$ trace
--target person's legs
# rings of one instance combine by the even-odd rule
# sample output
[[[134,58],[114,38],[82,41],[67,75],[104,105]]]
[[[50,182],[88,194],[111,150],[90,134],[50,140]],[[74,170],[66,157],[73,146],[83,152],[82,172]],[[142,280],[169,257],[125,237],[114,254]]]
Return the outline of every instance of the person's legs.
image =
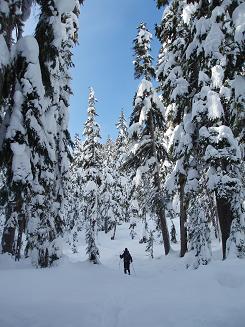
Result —
[[[125,262],[124,263],[124,272],[126,275],[127,271],[127,266]]]
[[[126,271],[127,269],[129,276],[130,274],[130,263],[127,262],[126,265]]]

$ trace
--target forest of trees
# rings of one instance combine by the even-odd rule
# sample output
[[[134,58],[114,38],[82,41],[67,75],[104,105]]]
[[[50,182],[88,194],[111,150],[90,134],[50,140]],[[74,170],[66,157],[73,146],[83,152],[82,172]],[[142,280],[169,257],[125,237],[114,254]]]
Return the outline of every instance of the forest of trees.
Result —
[[[86,238],[88,260],[94,263],[100,263],[100,250],[96,240],[98,232],[110,233],[112,242],[117,236],[118,224],[129,223],[129,237],[138,238],[150,256],[154,257],[153,242],[162,242],[165,255],[171,255],[171,243],[179,243],[180,258],[188,254],[190,258],[188,266],[195,268],[209,263],[211,259],[213,238],[220,239],[223,259],[229,256],[245,257],[245,214],[244,195],[245,173],[244,161],[245,121],[245,65],[244,25],[241,14],[245,12],[244,0],[192,0],[152,1],[164,14],[155,31],[160,50],[155,67],[151,53],[151,41],[153,36],[144,22],[139,25],[133,43],[135,79],[140,81],[133,100],[129,122],[122,110],[116,126],[118,132],[116,140],[109,139],[102,144],[96,111],[97,101],[95,91],[90,87],[88,97],[87,119],[84,125],[82,141],[77,134],[73,141],[68,130],[69,99],[71,94],[71,73],[73,49],[78,42],[79,18],[82,0],[35,0],[3,0],[0,6],[0,216],[1,252],[10,254],[15,261],[29,257],[35,267],[50,267],[62,256],[61,242],[69,242],[73,252],[77,251],[80,233]],[[23,36],[24,26],[34,5],[39,5],[40,13],[34,36]],[[140,222],[144,227],[143,235],[137,236],[134,228]],[[178,221],[180,233],[176,235]]]

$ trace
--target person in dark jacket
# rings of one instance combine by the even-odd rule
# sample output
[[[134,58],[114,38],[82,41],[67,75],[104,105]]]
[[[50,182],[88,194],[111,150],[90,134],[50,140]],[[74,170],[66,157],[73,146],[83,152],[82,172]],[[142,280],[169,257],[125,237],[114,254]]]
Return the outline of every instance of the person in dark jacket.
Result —
[[[133,261],[131,255],[128,250],[126,247],[123,253],[123,254],[120,255],[120,258],[124,260],[124,273],[126,274],[128,270],[128,272],[129,276],[130,274],[130,263],[134,262]]]

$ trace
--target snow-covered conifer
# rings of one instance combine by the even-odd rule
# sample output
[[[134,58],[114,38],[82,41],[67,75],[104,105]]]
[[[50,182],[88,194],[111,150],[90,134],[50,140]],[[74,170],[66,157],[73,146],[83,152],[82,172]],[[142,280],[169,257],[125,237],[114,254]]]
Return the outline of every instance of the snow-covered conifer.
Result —
[[[83,207],[84,209],[83,196],[83,172],[82,165],[84,156],[83,149],[83,144],[77,133],[75,136],[73,151],[73,158],[70,166],[68,178],[68,182],[66,184],[66,193],[67,197],[66,202],[66,234],[68,243],[71,244],[72,242],[72,248],[75,252],[78,235],[84,226]]]
[[[96,239],[97,229],[100,224],[100,188],[102,180],[102,159],[101,155],[100,132],[100,128],[98,124],[95,120],[96,114],[96,110],[95,105],[96,101],[94,90],[90,87],[88,103],[88,117],[85,123],[84,134],[85,138],[83,150],[84,154],[83,160],[81,168],[83,169],[84,197],[84,216],[86,227],[86,233],[87,253],[89,257],[89,260],[99,264],[99,252],[96,243]]]
[[[187,231],[185,226],[187,217],[186,211],[188,206],[188,198],[185,191],[186,177],[188,173],[189,161],[192,145],[192,137],[193,129],[191,125],[190,108],[191,110],[191,100],[190,95],[193,90],[189,83],[187,72],[189,65],[183,58],[185,57],[185,50],[188,44],[190,29],[188,25],[190,21],[190,14],[194,9],[193,4],[187,5],[186,1],[178,1],[174,0],[166,10],[161,23],[156,30],[158,38],[162,45],[158,59],[157,69],[156,73],[159,84],[159,88],[162,93],[161,98],[166,109],[166,129],[164,137],[168,148],[168,157],[167,170],[165,174],[165,191],[168,211],[172,212],[171,208],[174,197],[177,194],[179,198],[180,208],[180,256],[184,256],[187,249]]]
[[[24,23],[29,17],[31,10],[32,0],[6,0],[1,2],[0,11],[0,84],[0,113],[4,114],[4,119],[0,119],[0,151],[2,151],[2,147],[10,117],[13,106],[13,102],[11,101],[13,98],[15,83],[15,74],[16,68],[13,64],[11,53],[13,49],[14,39],[14,31],[17,41],[22,37],[22,32]]]
[[[172,221],[171,229],[171,233],[170,231],[171,237],[171,242],[173,243],[177,243],[176,233],[176,229],[174,224]]]
[[[72,55],[71,50],[77,40],[77,34],[78,26],[77,17],[79,13],[79,1],[63,2],[54,0],[46,1],[41,0],[37,1],[40,6],[40,16],[35,35],[40,47],[39,57],[42,73],[42,78],[45,89],[46,108],[45,112],[46,118],[46,132],[51,149],[52,170],[49,175],[52,175],[53,183],[49,193],[50,213],[54,220],[52,235],[52,237],[57,238],[63,234],[64,224],[66,188],[65,184],[69,166],[69,162],[71,158],[69,149],[71,142],[68,130],[68,114],[69,96],[71,92],[69,83],[71,78],[69,74],[69,70],[72,65],[71,57]]]
[[[145,248],[146,253],[152,257],[150,258],[154,258],[154,235],[153,231],[150,231],[149,236],[147,241],[146,250]]]
[[[115,159],[114,148],[114,144],[109,136],[106,143],[103,148],[103,173],[100,198],[101,204],[100,209],[102,224],[102,228],[106,233],[114,227],[118,218],[120,218],[120,214],[115,210],[117,205],[119,210],[119,203],[115,202],[117,180],[116,179]]]
[[[14,98],[14,105],[4,144],[4,151],[11,159],[12,165],[7,167],[7,176],[8,182],[6,186],[8,194],[8,202],[6,208],[6,222],[2,242],[3,252],[10,252],[10,246],[12,246],[12,252],[19,260],[21,249],[23,232],[27,232],[27,245],[28,251],[32,255],[33,263],[37,266],[45,266],[45,262],[52,263],[55,259],[51,244],[53,240],[49,229],[52,222],[48,223],[49,219],[48,209],[49,205],[46,195],[53,181],[49,174],[52,169],[52,162],[51,158],[52,152],[49,146],[45,129],[46,122],[44,113],[45,109],[44,93],[38,56],[39,52],[39,48],[36,40],[32,37],[24,37],[17,42],[15,63],[18,68],[16,72],[16,82]],[[37,238],[38,233],[42,230],[41,235],[45,225],[47,235]],[[17,233],[17,239],[15,240],[15,229]],[[14,231],[9,233],[9,229]],[[49,245],[46,244],[50,241]]]
[[[194,197],[191,198],[190,204],[188,209],[189,221],[187,226],[188,230],[188,236],[189,244],[188,242],[189,252],[189,262],[187,263],[187,267],[193,267],[195,270],[200,265],[207,265],[211,258],[211,245],[210,232],[208,224],[208,219],[204,210],[202,201],[205,200],[200,197]]]
[[[126,162],[126,166],[133,167],[140,177],[149,172],[152,176],[154,188],[152,189],[154,201],[154,209],[159,218],[164,243],[165,253],[168,254],[170,249],[169,235],[165,215],[164,202],[160,179],[160,170],[159,163],[164,157],[165,151],[163,146],[156,137],[156,129],[164,129],[164,108],[151,82],[151,78],[155,76],[154,69],[152,65],[152,58],[149,53],[152,35],[146,28],[145,24],[141,24],[138,29],[138,35],[134,41],[135,61],[135,77],[144,77],[141,82],[135,95],[133,111],[130,121],[129,133],[130,145],[130,152]]]
[[[117,173],[117,183],[118,193],[122,215],[119,219],[125,222],[129,221],[129,217],[130,195],[132,192],[133,183],[132,182],[133,178],[131,169],[124,170],[122,169],[124,160],[127,155],[128,149],[128,125],[122,110],[119,119],[116,125],[118,131],[118,135],[115,142],[115,165]]]
[[[236,129],[233,118],[238,114],[239,101],[235,95],[237,89],[235,80],[241,76],[241,66],[239,62],[241,54],[241,35],[237,29],[237,10],[245,10],[240,1],[229,0],[219,5],[215,2],[208,4],[197,1],[197,10],[193,20],[192,41],[188,47],[186,53],[187,57],[198,62],[198,88],[192,104],[192,120],[195,125],[197,139],[195,145],[198,149],[199,157],[204,163],[204,174],[207,179],[207,186],[210,192],[215,192],[216,202],[222,237],[223,258],[227,256],[226,245],[228,240],[229,249],[234,241],[238,256],[244,255],[245,234],[244,215],[242,211],[241,195],[244,187],[241,183],[241,150],[235,137]],[[205,25],[205,30],[199,27]]]

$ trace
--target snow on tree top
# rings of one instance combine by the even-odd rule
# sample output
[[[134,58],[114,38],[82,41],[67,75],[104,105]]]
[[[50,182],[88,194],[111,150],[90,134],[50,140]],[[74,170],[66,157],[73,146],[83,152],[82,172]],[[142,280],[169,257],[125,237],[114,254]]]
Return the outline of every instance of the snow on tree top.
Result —
[[[21,53],[22,56],[26,58],[27,62],[34,63],[38,63],[39,59],[39,46],[37,40],[32,36],[26,36],[22,38],[17,42],[17,53]]]
[[[186,4],[183,9],[182,17],[185,24],[189,24],[191,18],[193,14],[194,14],[198,7],[198,3],[192,4],[194,3],[189,3],[191,4]]]
[[[141,82],[137,92],[137,97],[139,97],[143,98],[145,91],[150,92],[152,89],[152,83],[149,81],[145,79],[143,79],[142,82]]]
[[[146,26],[143,24],[141,24],[139,28],[140,28],[140,30],[137,37],[138,43],[141,44],[145,42],[150,42],[151,38],[152,38],[152,34],[148,31],[146,30]]]
[[[55,4],[56,7],[60,14],[71,12],[74,10],[76,4],[76,0],[54,0]]]

